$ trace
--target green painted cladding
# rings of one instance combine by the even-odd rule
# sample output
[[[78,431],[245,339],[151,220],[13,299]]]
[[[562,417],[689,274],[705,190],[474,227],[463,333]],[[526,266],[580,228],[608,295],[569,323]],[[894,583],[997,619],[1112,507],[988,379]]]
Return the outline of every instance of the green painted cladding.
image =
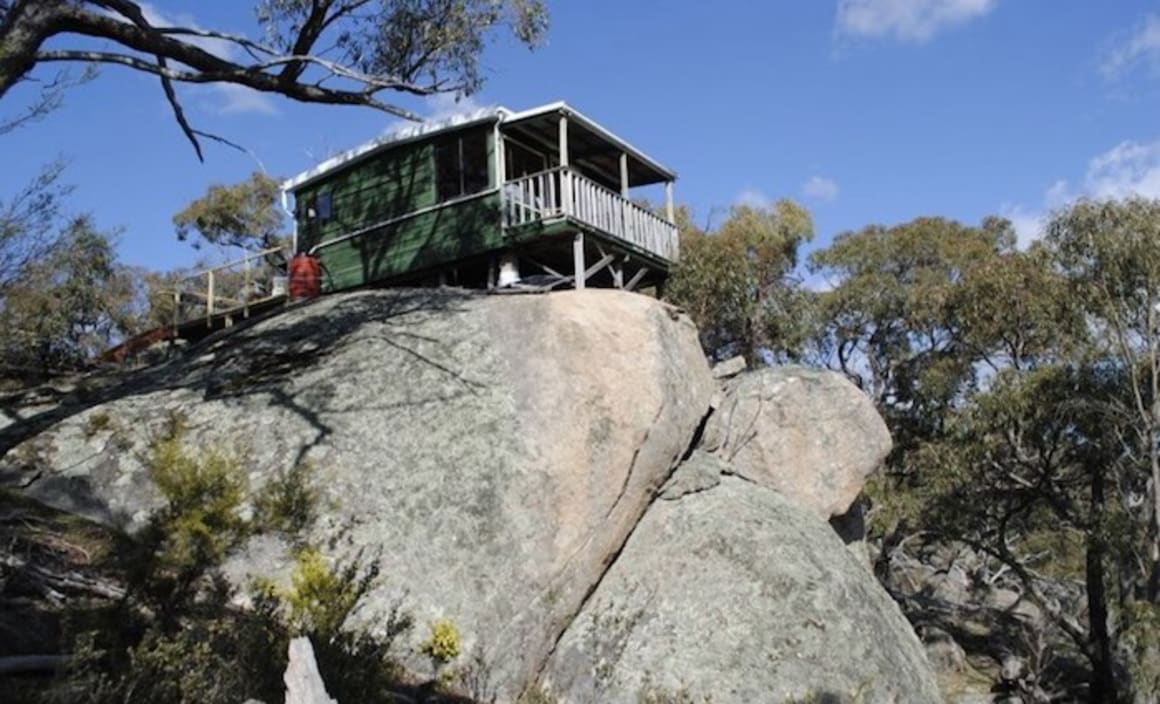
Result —
[[[420,214],[401,223],[371,230],[364,235],[346,240],[320,251],[325,273],[326,289],[332,291],[397,277],[443,264],[461,260],[499,248],[503,245],[499,194],[493,190],[481,195]]]
[[[502,246],[502,221],[499,195],[495,188],[494,136],[490,125],[468,129],[487,131],[489,192],[450,201],[436,208],[435,139],[407,144],[376,154],[296,191],[299,250],[308,250],[321,244],[318,252],[326,272],[326,289],[336,290],[396,277],[487,252]],[[366,232],[331,245],[326,244],[366,228]],[[308,208],[313,208],[320,217],[308,218]],[[379,227],[375,225],[402,218],[397,222]]]

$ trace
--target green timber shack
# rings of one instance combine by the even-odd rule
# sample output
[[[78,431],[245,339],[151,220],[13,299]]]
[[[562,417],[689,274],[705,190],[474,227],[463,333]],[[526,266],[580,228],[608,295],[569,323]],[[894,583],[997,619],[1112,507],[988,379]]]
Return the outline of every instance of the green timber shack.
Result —
[[[599,286],[659,290],[678,255],[677,227],[673,224],[673,172],[563,102],[519,112],[495,108],[399,131],[339,155],[284,183],[283,192],[294,200],[295,251],[317,255],[323,267],[325,292],[373,284],[441,284],[480,288],[539,288]],[[659,214],[634,199],[634,189],[664,186],[664,208]]]

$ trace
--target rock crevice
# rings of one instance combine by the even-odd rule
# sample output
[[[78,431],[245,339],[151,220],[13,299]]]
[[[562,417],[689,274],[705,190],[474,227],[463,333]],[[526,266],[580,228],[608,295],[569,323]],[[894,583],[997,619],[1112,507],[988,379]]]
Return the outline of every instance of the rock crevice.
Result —
[[[397,605],[400,592],[418,628],[399,656],[418,673],[429,667],[417,650],[431,623],[450,619],[463,637],[463,652],[481,654],[501,702],[542,684],[566,702],[635,702],[651,685],[708,693],[716,703],[774,701],[808,692],[835,671],[843,687],[868,677],[882,682],[868,701],[929,702],[921,648],[881,588],[853,560],[823,519],[847,506],[884,452],[880,420],[832,374],[796,369],[739,374],[726,381],[727,413],[713,412],[720,390],[704,359],[692,323],[663,304],[636,294],[597,290],[511,298],[449,291],[382,290],[330,296],[219,336],[135,380],[69,407],[31,409],[38,434],[12,428],[3,437],[29,437],[0,459],[0,476],[28,497],[134,532],[163,504],[140,460],[166,419],[180,416],[189,430],[186,445],[244,448],[253,491],[302,460],[312,463],[325,512],[307,537],[344,561],[364,550],[384,555],[384,581],[368,595],[351,627],[370,627]],[[291,564],[289,546],[267,537],[246,545],[226,564],[226,575],[243,588],[252,576],[283,577]],[[748,442],[737,445],[739,418],[746,422]],[[902,664],[895,674],[883,664],[887,655]]]

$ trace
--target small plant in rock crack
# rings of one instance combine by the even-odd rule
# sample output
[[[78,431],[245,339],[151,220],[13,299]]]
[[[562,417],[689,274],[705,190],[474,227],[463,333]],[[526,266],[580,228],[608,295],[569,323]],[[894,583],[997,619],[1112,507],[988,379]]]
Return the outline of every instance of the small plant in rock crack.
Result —
[[[461,652],[461,639],[458,629],[450,620],[441,619],[432,624],[429,638],[419,646],[419,652],[427,656],[431,659],[434,672],[438,680],[441,670],[459,656]]]

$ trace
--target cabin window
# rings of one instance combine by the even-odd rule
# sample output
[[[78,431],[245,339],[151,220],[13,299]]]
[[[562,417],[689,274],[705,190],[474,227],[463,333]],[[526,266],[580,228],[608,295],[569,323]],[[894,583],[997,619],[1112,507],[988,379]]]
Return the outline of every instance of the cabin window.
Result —
[[[318,219],[321,223],[325,223],[333,218],[333,197],[331,193],[326,192],[318,195],[315,204],[315,211]]]
[[[443,201],[480,192],[487,188],[490,180],[488,163],[487,132],[477,131],[472,133],[451,137],[436,144],[435,153],[437,200]]]

